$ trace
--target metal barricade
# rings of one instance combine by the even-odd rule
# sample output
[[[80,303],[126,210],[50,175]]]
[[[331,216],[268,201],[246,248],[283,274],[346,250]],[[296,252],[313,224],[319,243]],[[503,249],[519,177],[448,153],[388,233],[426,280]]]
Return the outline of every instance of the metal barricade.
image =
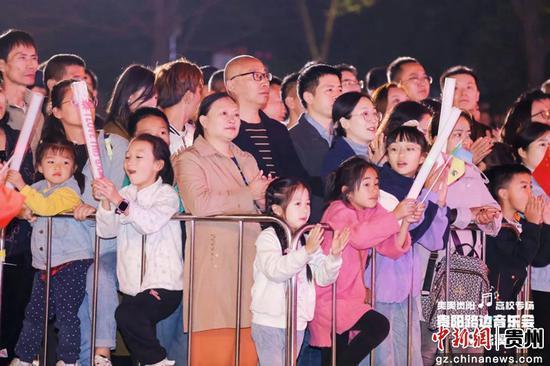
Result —
[[[190,244],[189,259],[189,282],[188,321],[188,365],[191,365],[193,317],[193,297],[195,237],[196,229],[196,222],[234,222],[238,223],[239,232],[238,255],[236,317],[235,356],[235,365],[239,365],[240,355],[241,304],[242,286],[243,243],[244,227],[245,222],[251,223],[270,222],[280,225],[284,229],[286,237],[288,243],[292,243],[292,234],[290,228],[281,220],[272,216],[258,215],[231,215],[223,216],[203,217],[188,215],[177,215],[173,218],[182,221],[190,221],[191,229],[189,244]],[[287,348],[286,365],[294,365],[296,356],[295,344],[296,322],[293,311],[287,312],[287,343],[295,346]],[[296,304],[294,291],[288,291],[287,305],[289,309],[296,309]],[[295,276],[290,279],[288,284],[289,288],[296,289],[296,281]],[[296,247],[291,246],[291,251]]]

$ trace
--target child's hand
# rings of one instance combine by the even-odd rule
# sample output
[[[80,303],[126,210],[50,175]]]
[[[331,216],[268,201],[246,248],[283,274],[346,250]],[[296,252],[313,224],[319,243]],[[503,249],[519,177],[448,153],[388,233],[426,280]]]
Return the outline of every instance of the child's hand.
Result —
[[[474,222],[479,225],[486,225],[492,223],[497,216],[500,212],[500,210],[492,206],[482,206],[480,207],[474,207],[470,208],[471,213],[474,218]]]
[[[30,223],[32,223],[36,221],[37,219],[37,217],[32,214],[32,210],[28,207],[25,204],[18,215],[18,218],[26,220]]]
[[[74,218],[78,221],[83,221],[89,216],[95,213],[96,209],[93,207],[84,203],[81,203],[81,204],[75,207],[73,213]]]
[[[536,197],[531,195],[526,205],[525,211],[524,213],[526,220],[532,223],[537,224],[541,224],[543,220],[543,214],[545,209],[543,197]]]
[[[412,215],[410,214],[414,213],[416,207],[416,203],[414,199],[405,199],[398,204],[396,208],[392,211],[395,215],[398,221],[399,220],[400,220],[407,216]]]
[[[308,237],[306,241],[305,248],[307,253],[310,254],[314,253],[320,246],[323,240],[324,230],[320,224],[317,224],[310,232]]]
[[[10,183],[19,190],[23,189],[26,185],[19,171],[18,171],[11,169],[8,172],[6,181]]]
[[[419,221],[422,217],[423,214],[426,207],[423,203],[418,203],[417,205],[416,203],[413,213],[405,217],[405,220],[409,223],[415,223]]]
[[[386,151],[385,144],[385,137],[383,133],[380,133],[369,145],[369,160],[375,164],[379,164],[385,155]]]
[[[340,231],[336,230],[333,237],[332,242],[330,253],[334,256],[340,256],[342,252],[345,248],[347,245],[349,241],[350,231],[349,227],[347,227]]]
[[[105,177],[99,179],[95,179],[92,184],[92,186],[95,191],[100,199],[105,199],[114,204],[114,205],[118,205],[122,201],[123,197],[119,193],[115,186],[110,180]]]
[[[550,200],[546,200],[546,202],[544,206],[543,215],[543,220],[544,224],[550,225]]]
[[[472,143],[470,150],[472,154],[472,162],[476,165],[480,163],[486,156],[490,154],[493,148],[493,143],[491,137],[479,137],[476,141]]]

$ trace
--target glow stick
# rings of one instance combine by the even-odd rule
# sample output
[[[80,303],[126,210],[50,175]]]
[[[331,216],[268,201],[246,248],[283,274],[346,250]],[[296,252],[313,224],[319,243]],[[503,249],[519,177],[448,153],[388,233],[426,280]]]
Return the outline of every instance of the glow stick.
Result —
[[[26,115],[13,153],[11,165],[11,169],[19,171],[28,145],[32,137],[33,133],[33,129],[44,98],[44,96],[34,92],[30,92],[30,99]],[[40,131],[34,131],[35,132],[40,133]]]
[[[71,86],[73,93],[73,101],[77,104],[85,137],[86,144],[93,178],[95,179],[102,178],[104,174],[99,151],[99,146],[97,141],[94,123],[92,116],[92,110],[93,106],[90,100],[89,92],[85,81],[72,82]]]
[[[450,115],[453,104],[455,88],[456,84],[456,79],[452,78],[445,78],[444,85],[442,93],[442,102],[440,116],[438,132],[438,137],[441,133],[444,125],[447,121]]]
[[[444,128],[436,138],[435,142],[420,169],[407,196],[407,198],[417,199],[421,191],[430,172],[441,152],[446,147],[447,141],[461,113],[460,109],[453,107],[449,118],[446,122]]]

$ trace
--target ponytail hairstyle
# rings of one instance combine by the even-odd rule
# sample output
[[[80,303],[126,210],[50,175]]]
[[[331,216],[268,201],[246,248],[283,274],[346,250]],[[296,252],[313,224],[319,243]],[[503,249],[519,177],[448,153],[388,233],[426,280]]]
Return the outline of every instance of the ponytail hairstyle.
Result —
[[[73,161],[74,169],[73,175],[79,187],[82,195],[84,191],[85,182],[85,178],[82,172],[78,169],[76,159],[76,153],[75,149],[74,144],[67,140],[63,137],[58,137],[56,138],[52,138],[48,140],[41,140],[36,150],[36,165],[40,164],[47,152],[50,151],[56,154],[60,154],[66,151],[70,155]],[[44,179],[43,175],[38,172],[38,168],[36,168],[36,172],[38,180]]]
[[[327,204],[337,200],[340,200],[349,205],[351,204],[348,197],[348,194],[355,191],[359,188],[364,175],[368,169],[372,169],[378,173],[376,165],[369,162],[361,156],[353,156],[340,164],[340,166],[327,177],[326,190],[325,194]],[[347,187],[347,189],[342,188]]]
[[[167,184],[172,185],[174,180],[174,174],[170,159],[170,152],[168,144],[163,140],[159,137],[148,134],[141,134],[131,140],[130,144],[136,141],[141,141],[148,142],[152,147],[152,152],[155,161],[159,160],[164,162],[162,169],[157,173],[156,180],[161,176],[163,183]]]
[[[302,181],[296,178],[277,178],[270,183],[266,190],[265,197],[265,214],[271,216],[282,218],[275,214],[273,210],[273,205],[279,205],[285,212],[293,195],[298,188],[305,188],[311,196],[311,191],[308,185]],[[263,225],[263,229],[270,227],[274,229],[281,246],[282,255],[286,255],[289,244],[286,237],[285,232],[281,226],[275,223],[268,223]],[[310,282],[312,279],[312,275],[311,268],[307,264],[307,278]],[[300,239],[300,245],[306,245],[303,235]]]

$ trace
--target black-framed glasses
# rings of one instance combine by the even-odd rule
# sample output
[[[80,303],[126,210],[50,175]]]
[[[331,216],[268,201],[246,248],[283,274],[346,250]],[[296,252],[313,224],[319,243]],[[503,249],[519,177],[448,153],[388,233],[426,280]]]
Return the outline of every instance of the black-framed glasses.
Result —
[[[270,81],[272,80],[272,75],[271,73],[267,73],[252,71],[253,72],[249,72],[236,75],[230,78],[229,80],[232,80],[238,77],[240,77],[248,75],[252,75],[253,80],[256,81],[260,82],[265,80]]]

